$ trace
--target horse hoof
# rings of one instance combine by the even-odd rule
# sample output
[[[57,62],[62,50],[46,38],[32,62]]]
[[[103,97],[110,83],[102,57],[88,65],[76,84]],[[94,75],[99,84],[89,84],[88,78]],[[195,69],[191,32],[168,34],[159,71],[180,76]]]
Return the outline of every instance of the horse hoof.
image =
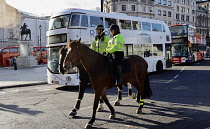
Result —
[[[119,100],[118,102],[117,100],[114,104],[114,106],[119,106],[120,104]]]
[[[77,112],[73,112],[73,111],[68,114],[73,117],[76,116]]]
[[[134,92],[131,96],[132,99],[136,99],[136,94]]]
[[[109,119],[115,119],[116,115],[111,115],[110,114]]]
[[[87,129],[92,128],[93,125],[91,124],[86,124],[85,128]]]
[[[104,110],[104,107],[101,107],[96,110],[99,112],[100,112]]]
[[[142,113],[142,109],[138,109],[137,111],[136,109],[136,114],[138,114]]]

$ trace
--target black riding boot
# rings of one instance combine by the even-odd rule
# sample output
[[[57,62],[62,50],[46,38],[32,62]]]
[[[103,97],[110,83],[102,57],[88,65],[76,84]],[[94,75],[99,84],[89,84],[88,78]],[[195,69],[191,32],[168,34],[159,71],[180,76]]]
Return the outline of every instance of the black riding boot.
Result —
[[[116,72],[117,78],[116,77],[117,81],[117,84],[115,85],[122,85],[123,81],[122,83],[122,73],[121,66],[119,64],[117,67],[117,74]]]

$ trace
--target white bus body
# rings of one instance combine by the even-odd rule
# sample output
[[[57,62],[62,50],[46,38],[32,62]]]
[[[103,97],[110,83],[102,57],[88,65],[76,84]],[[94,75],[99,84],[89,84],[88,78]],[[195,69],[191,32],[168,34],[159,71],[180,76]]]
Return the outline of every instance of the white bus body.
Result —
[[[120,28],[121,33],[125,40],[125,55],[134,55],[132,54],[143,56],[148,63],[149,66],[148,71],[149,72],[161,71],[172,66],[171,63],[170,44],[171,46],[171,35],[168,27],[163,21],[131,16],[125,14],[111,13],[107,13],[87,10],[79,9],[67,9],[52,15],[49,26],[49,30],[47,33],[47,40],[48,38],[47,46],[49,49],[48,72],[48,83],[54,83],[64,85],[79,85],[79,79],[76,71],[72,70],[69,74],[64,75],[58,74],[58,60],[59,58],[58,51],[62,46],[67,44],[71,40],[77,40],[81,37],[81,42],[85,44],[90,45],[96,35],[95,27],[100,24],[104,25],[106,34],[110,35],[109,28],[111,24],[118,24]]]

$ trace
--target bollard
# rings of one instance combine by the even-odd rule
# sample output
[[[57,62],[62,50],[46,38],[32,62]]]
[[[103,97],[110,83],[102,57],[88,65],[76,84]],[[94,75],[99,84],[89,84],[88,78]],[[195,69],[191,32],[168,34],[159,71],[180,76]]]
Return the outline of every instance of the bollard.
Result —
[[[17,67],[16,58],[13,58],[13,60],[14,70],[17,70]]]

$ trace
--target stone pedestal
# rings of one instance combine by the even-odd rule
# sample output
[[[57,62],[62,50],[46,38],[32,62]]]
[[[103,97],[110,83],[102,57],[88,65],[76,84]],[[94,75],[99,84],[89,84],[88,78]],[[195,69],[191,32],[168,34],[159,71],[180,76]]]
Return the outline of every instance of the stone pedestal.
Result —
[[[19,44],[19,56],[16,61],[17,63],[17,67],[20,68],[25,68],[32,67],[37,65],[37,62],[34,56],[33,55],[33,45],[32,41],[20,41],[18,42]]]

